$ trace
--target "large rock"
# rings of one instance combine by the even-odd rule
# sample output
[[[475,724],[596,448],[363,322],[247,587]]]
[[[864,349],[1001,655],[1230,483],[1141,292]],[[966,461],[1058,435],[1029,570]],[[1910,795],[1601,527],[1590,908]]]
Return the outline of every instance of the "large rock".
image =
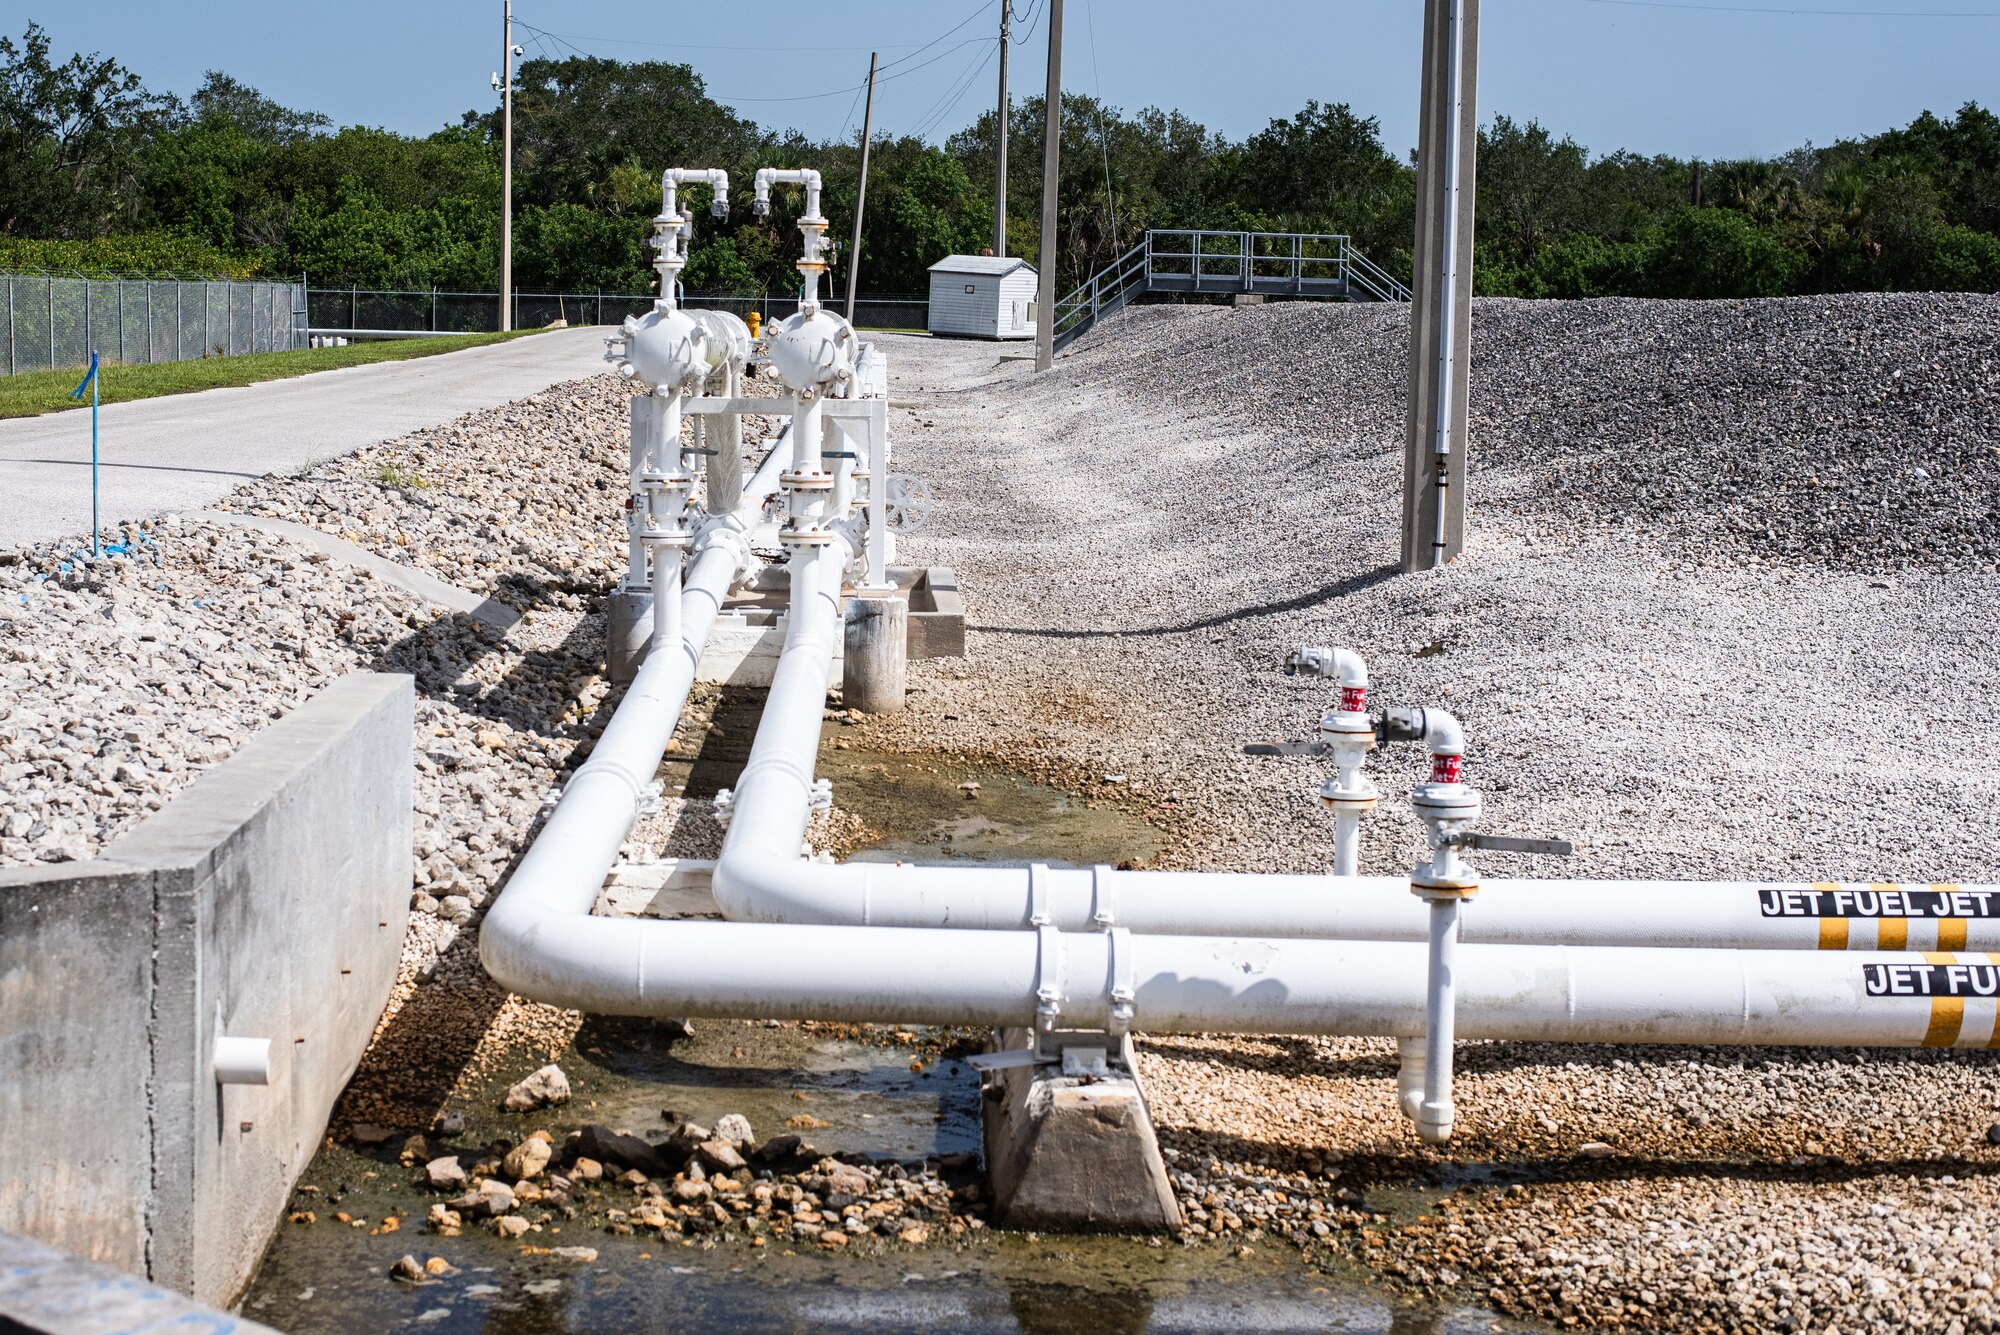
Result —
[[[592,1123],[582,1128],[572,1140],[571,1148],[575,1156],[615,1164],[649,1173],[659,1172],[664,1165],[655,1147],[640,1137]]]
[[[468,1178],[465,1170],[455,1155],[446,1155],[429,1161],[425,1166],[426,1180],[431,1187],[442,1190],[459,1190],[466,1186]]]
[[[511,1179],[518,1181],[539,1177],[546,1169],[553,1155],[553,1147],[547,1139],[536,1134],[523,1141],[507,1154],[503,1161],[503,1171]]]
[[[566,1103],[571,1097],[571,1089],[568,1079],[559,1066],[551,1064],[541,1068],[510,1088],[501,1105],[504,1110],[514,1112],[530,1111],[538,1108]]]

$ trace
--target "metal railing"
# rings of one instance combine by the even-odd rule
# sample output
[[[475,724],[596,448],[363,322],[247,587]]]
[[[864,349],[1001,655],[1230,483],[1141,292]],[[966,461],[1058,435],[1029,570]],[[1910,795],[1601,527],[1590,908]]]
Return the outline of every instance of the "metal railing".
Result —
[[[1152,229],[1141,242],[1056,303],[1054,341],[1061,349],[1106,316],[1148,293],[1227,294],[1241,293],[1343,300],[1409,301],[1410,289],[1358,251],[1347,235],[1211,231],[1192,229]]]
[[[108,364],[139,364],[287,350],[305,345],[305,295],[301,284],[269,281],[213,281],[172,278],[90,278],[81,274],[0,271],[0,302],[4,302],[5,374],[84,367],[94,351]]]
[[[498,292],[388,291],[353,288],[313,288],[308,295],[309,329],[315,333],[470,333],[495,331],[500,327]],[[513,327],[537,328],[561,319],[577,325],[615,324],[651,309],[654,293],[616,293],[596,291],[513,293]],[[894,294],[857,298],[854,323],[861,328],[925,328],[928,302],[926,297]],[[797,310],[797,296],[790,293],[687,293],[681,299],[689,307],[726,310],[744,317],[754,310],[764,319],[783,318]],[[844,310],[843,302],[829,303],[834,310]]]

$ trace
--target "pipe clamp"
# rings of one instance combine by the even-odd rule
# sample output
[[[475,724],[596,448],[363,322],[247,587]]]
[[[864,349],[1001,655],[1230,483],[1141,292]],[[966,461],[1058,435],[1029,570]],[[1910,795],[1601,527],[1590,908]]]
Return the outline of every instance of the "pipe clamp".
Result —
[[[1092,920],[1099,928],[1112,929],[1115,923],[1115,892],[1111,882],[1115,870],[1107,864],[1098,864],[1091,868]]]
[[[1107,933],[1111,980],[1108,1031],[1114,1053],[1121,1053],[1135,1013],[1136,983],[1136,963],[1128,928],[1113,928]]]
[[[1039,1042],[1054,1033],[1061,1011],[1063,962],[1059,930],[1045,923],[1037,928],[1037,959],[1035,983],[1037,1004],[1035,1026]]]
[[[1030,864],[1028,885],[1029,891],[1029,924],[1038,928],[1052,925],[1053,921],[1048,904],[1049,868],[1044,864]]]

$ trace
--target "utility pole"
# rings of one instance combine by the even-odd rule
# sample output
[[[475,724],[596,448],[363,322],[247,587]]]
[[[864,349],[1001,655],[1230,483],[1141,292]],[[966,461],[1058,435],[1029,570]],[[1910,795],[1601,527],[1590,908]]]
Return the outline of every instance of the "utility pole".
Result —
[[[1038,282],[1036,371],[1047,371],[1053,366],[1056,292],[1056,241],[1057,189],[1060,161],[1061,40],[1063,24],[1063,0],[1049,0],[1049,39],[1045,101],[1045,128]]]
[[[1007,253],[1006,221],[1007,217],[1007,164],[1010,104],[1008,90],[1008,74],[1011,39],[1011,0],[1001,0],[999,44],[998,105],[996,132],[996,170],[993,250],[996,257],[1005,257]]]
[[[1458,556],[1464,543],[1470,322],[1477,137],[1476,85],[1479,0],[1426,0],[1418,159],[1417,208],[1406,430],[1406,454],[1401,565],[1406,572],[1439,567]]]
[[[511,34],[511,0],[503,0],[503,60],[501,88],[503,105],[503,177],[500,315],[499,327],[502,332],[512,329],[511,226],[512,222],[511,186],[512,168],[512,61],[519,48],[513,44]]]
[[[848,262],[846,302],[846,319],[851,323],[854,316],[861,253],[860,249],[872,134],[872,106],[875,87],[878,53],[871,52],[862,137],[859,180],[855,210],[851,250]]]

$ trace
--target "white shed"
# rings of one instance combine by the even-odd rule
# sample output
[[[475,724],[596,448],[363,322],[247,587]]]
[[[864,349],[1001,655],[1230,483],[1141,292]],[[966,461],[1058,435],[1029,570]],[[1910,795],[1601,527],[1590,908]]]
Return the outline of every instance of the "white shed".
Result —
[[[1003,339],[1026,339],[1036,336],[1035,307],[1038,284],[1037,271],[1022,259],[1010,257],[951,255],[929,267],[928,330],[934,334]]]

